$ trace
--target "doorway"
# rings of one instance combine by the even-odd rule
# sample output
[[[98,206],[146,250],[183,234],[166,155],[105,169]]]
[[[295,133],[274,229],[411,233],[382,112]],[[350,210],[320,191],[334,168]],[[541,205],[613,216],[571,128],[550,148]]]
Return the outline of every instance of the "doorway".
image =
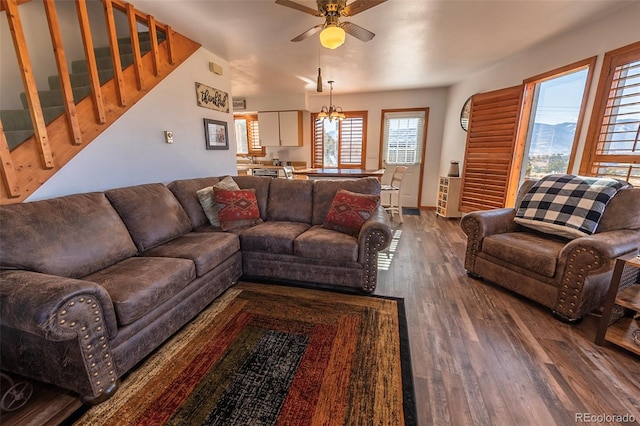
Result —
[[[382,110],[381,128],[380,161],[379,167],[387,170],[383,179],[390,177],[396,166],[408,166],[402,185],[402,205],[406,207],[414,207],[419,208],[421,204],[422,183],[424,162],[423,157],[426,146],[426,138],[428,123],[428,108],[418,108],[414,109],[404,109]]]

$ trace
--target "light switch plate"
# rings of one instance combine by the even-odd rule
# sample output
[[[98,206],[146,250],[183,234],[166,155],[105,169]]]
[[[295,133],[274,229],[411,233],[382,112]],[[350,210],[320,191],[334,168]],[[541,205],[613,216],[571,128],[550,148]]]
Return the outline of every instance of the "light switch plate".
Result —
[[[164,131],[164,134],[166,143],[171,144],[172,144],[174,140],[173,133],[172,131]]]

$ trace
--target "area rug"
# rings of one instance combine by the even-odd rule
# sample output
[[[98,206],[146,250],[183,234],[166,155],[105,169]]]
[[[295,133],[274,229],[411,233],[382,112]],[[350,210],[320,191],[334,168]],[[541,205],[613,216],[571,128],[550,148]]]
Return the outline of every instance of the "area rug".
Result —
[[[403,207],[403,215],[420,215],[420,209],[418,208],[411,208]]]
[[[403,299],[378,297],[288,286],[241,283],[229,290],[123,380],[119,389],[111,399],[90,409],[73,424],[79,425],[415,425],[417,420]]]

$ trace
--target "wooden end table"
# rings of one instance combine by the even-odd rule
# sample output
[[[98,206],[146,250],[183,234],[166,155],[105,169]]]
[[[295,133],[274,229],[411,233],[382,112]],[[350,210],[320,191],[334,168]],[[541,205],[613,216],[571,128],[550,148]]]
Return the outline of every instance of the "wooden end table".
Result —
[[[638,316],[640,312],[640,285],[639,281],[640,267],[640,257],[633,252],[616,259],[610,286],[607,295],[602,316],[598,327],[595,344],[602,345],[607,341],[640,355],[640,320]]]

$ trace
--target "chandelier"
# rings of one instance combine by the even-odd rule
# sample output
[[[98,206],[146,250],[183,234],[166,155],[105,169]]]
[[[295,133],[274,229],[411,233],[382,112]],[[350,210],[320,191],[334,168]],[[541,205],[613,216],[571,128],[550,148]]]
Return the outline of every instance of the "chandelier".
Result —
[[[318,119],[326,119],[330,121],[336,120],[336,119],[340,121],[346,118],[345,114],[343,112],[341,107],[337,107],[333,105],[332,98],[333,85],[334,81],[330,80],[328,82],[330,86],[330,107],[323,106],[317,116]]]

